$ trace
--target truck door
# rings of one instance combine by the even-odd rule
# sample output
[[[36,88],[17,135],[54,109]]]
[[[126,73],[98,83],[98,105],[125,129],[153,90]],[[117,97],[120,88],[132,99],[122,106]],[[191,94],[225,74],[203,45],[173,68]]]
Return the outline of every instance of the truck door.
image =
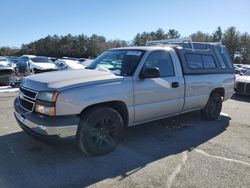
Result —
[[[161,51],[152,51],[148,56],[143,64],[140,69],[134,77],[134,99],[135,119],[135,123],[138,123],[146,121],[160,118],[180,113],[182,109],[184,102],[184,82],[179,61],[177,56],[174,51],[159,50]],[[140,71],[146,68],[152,67],[160,69],[160,77],[156,78],[152,78],[140,79],[139,77]]]

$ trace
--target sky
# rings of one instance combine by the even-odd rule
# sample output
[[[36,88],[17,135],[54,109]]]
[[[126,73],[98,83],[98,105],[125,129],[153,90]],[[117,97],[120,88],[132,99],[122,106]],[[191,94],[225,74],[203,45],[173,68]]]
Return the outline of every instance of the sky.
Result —
[[[21,47],[22,44],[26,44],[44,37],[55,34],[60,35],[72,34],[73,35],[85,34],[89,36],[94,33],[105,36],[108,39],[113,39],[132,40],[136,34],[145,31],[151,32],[161,28],[166,31],[170,29],[177,29],[183,38],[197,31],[201,31],[207,33],[213,33],[219,25],[224,30],[231,26],[235,26],[241,32],[246,32],[250,33],[250,0],[185,0],[91,0],[0,0],[0,46]]]

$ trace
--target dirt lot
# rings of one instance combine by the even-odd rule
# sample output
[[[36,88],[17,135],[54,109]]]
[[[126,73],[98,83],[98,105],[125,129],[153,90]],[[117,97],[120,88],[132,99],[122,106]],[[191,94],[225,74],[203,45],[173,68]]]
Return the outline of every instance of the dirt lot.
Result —
[[[87,186],[94,187],[214,187],[249,187],[250,183],[250,97],[236,97],[224,103],[222,116],[218,120],[209,122],[201,120],[198,112],[195,112],[146,124],[128,129],[124,140],[114,152],[104,156],[96,157],[86,157],[77,148],[74,141],[69,141],[61,143],[43,143],[35,140],[21,131],[13,117],[13,109],[12,105],[15,94],[9,94],[0,93],[0,188],[11,187],[47,187],[83,187]]]

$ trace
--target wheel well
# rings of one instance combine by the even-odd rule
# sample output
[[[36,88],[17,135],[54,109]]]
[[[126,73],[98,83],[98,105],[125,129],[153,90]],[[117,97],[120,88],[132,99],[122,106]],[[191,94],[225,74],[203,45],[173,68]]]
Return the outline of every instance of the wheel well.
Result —
[[[83,115],[88,111],[94,108],[102,106],[109,107],[115,109],[122,117],[124,122],[124,126],[127,127],[129,119],[129,117],[127,107],[125,103],[121,101],[108,101],[110,102],[106,102],[94,104],[87,107],[83,109],[81,113],[79,114],[82,115]]]
[[[221,97],[223,97],[224,99],[225,93],[225,89],[221,87],[220,88],[216,88],[210,93],[212,94],[213,93],[217,93],[221,95]]]

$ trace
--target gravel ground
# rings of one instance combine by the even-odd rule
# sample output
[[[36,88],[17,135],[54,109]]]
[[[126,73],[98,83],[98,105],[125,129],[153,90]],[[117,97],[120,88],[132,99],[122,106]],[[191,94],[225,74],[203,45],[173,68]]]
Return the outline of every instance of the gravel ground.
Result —
[[[250,97],[236,97],[224,103],[223,112],[218,120],[209,122],[201,120],[198,111],[129,128],[126,133],[125,139],[113,153],[98,157],[87,157],[78,150],[74,140],[70,140],[63,142],[46,143],[38,141],[25,134],[18,126],[13,116],[13,109],[12,105],[14,97],[17,93],[0,93],[0,188],[11,187],[34,187],[38,188],[63,187],[151,187],[210,187],[214,188],[219,187],[250,187]]]

